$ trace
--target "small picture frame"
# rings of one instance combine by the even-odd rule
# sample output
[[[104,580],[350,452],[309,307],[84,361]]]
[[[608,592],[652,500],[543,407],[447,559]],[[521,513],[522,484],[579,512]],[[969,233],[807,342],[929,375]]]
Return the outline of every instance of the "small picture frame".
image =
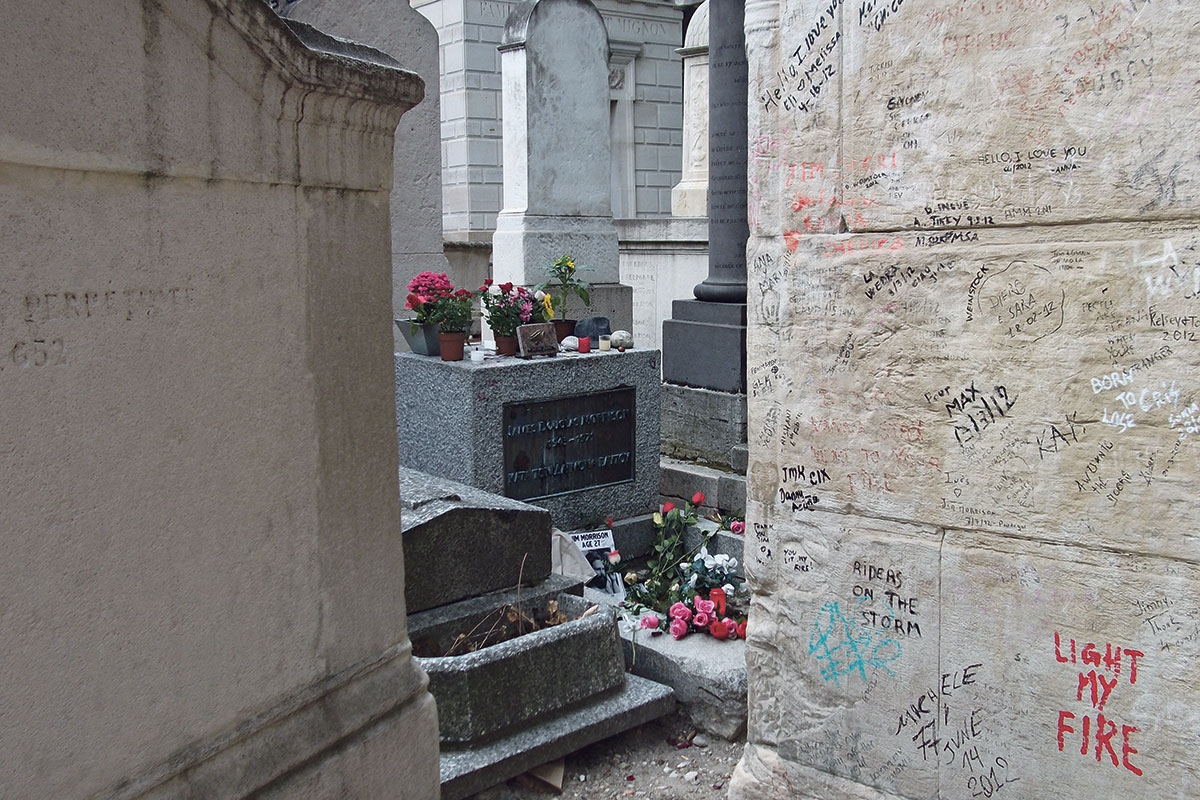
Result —
[[[558,344],[553,323],[546,322],[521,325],[516,328],[520,358],[530,358],[536,356],[556,356],[558,352]]]

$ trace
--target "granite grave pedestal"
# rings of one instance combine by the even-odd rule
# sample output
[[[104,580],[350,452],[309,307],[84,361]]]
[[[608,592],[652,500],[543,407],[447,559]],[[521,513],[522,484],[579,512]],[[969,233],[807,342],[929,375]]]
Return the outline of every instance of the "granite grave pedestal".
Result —
[[[484,362],[446,362],[410,354],[395,354],[400,464],[549,509],[556,525],[565,529],[601,524],[606,517],[624,518],[646,513],[656,507],[659,481],[660,355],[657,350],[635,350],[621,353],[613,351],[528,359],[489,356]]]

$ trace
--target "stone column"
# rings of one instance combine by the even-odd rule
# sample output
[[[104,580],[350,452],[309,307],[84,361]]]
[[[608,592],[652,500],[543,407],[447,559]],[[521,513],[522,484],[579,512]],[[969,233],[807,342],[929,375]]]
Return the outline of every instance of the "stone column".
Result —
[[[746,298],[747,184],[747,97],[748,75],[744,36],[744,0],[710,0],[709,163],[709,277],[694,289],[696,299],[713,302],[744,303]]]
[[[679,217],[704,217],[708,215],[709,128],[708,120],[709,38],[708,0],[704,1],[697,9],[688,26],[684,46],[676,51],[682,57],[684,78],[684,104],[682,178],[672,191],[672,215]]]
[[[585,311],[576,299],[569,315],[609,315],[614,328],[632,328],[632,289],[619,283],[618,242],[611,212],[610,184],[609,45],[604,19],[588,0],[533,0],[517,5],[507,22],[501,46],[503,95],[504,209],[500,212],[493,241],[493,273],[496,280],[532,286],[546,279],[545,268],[566,252],[591,270],[579,276],[593,285],[591,309]]]
[[[730,465],[743,459],[745,438],[746,334],[746,272],[745,247],[748,235],[746,204],[747,69],[743,35],[743,5],[741,0],[710,0],[709,135],[709,276],[694,288],[695,300],[675,300],[671,319],[663,323],[664,392],[678,394],[680,412],[675,422],[664,416],[664,452],[694,453],[698,418],[709,421],[702,446],[717,448],[717,453],[705,453],[704,458]],[[717,398],[675,389],[673,385],[726,394]],[[729,455],[731,449],[740,450],[741,455]]]

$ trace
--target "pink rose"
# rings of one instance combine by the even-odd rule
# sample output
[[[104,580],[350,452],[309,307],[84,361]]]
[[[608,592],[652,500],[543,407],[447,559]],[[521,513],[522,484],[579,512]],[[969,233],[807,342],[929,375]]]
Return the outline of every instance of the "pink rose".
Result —
[[[675,509],[674,503],[668,501],[663,504],[662,510],[662,514],[666,515],[671,511]]]
[[[621,558],[619,551],[614,549],[608,553],[607,558],[610,564],[615,565],[620,562]]]
[[[672,620],[669,627],[669,631],[673,638],[677,640],[681,639],[688,634],[688,623],[681,619],[677,618]]]
[[[712,620],[711,614],[697,611],[692,620],[692,624],[699,628],[707,627]]]
[[[640,627],[644,629],[655,630],[659,628],[660,624],[660,620],[658,616],[653,614],[648,614],[640,619]]]
[[[710,616],[714,615],[715,607],[715,603],[710,600],[703,599],[697,596],[693,602],[694,607],[697,613],[703,613]]]
[[[668,613],[671,618],[681,620],[686,623],[692,618],[692,611],[682,602],[677,602],[670,607]]]
[[[733,534],[744,535],[745,531],[745,522],[741,520],[735,520],[730,525],[730,530]]]
[[[698,491],[693,495],[692,500],[692,504],[696,506],[700,506],[704,503],[705,497],[704,493]]]

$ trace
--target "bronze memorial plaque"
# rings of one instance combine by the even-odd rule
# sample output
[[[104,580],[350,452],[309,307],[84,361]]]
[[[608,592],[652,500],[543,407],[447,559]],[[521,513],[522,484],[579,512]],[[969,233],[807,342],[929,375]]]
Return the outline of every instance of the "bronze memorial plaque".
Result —
[[[635,389],[631,387],[546,400],[505,404],[503,419],[505,495],[513,499],[526,500],[556,495],[578,490],[632,481],[634,477],[635,451]]]

